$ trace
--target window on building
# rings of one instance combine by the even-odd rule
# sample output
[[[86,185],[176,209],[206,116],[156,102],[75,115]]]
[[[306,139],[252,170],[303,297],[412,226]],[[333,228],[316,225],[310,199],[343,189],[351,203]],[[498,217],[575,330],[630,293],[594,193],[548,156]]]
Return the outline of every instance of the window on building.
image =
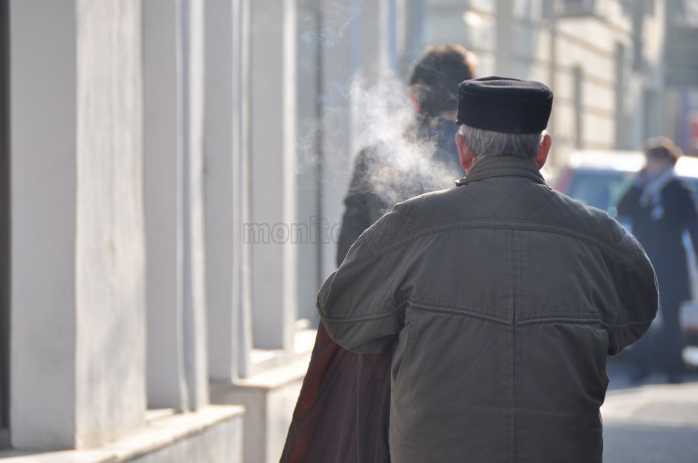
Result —
[[[9,289],[9,186],[10,176],[9,172],[8,133],[9,127],[7,123],[8,109],[7,89],[8,85],[8,48],[9,24],[7,0],[0,0],[0,448],[9,445],[8,431],[9,423]]]
[[[575,67],[573,71],[574,93],[574,104],[575,126],[575,146],[578,150],[584,147],[583,120],[584,116],[583,105],[583,71],[581,67]]]
[[[582,16],[593,15],[595,11],[595,0],[558,0],[557,7],[560,16]]]

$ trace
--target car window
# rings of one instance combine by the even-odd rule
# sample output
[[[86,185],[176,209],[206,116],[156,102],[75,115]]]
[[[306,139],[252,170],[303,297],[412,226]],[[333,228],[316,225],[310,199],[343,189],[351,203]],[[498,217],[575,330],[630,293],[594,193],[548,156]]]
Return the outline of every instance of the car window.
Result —
[[[616,212],[615,206],[634,178],[634,174],[618,171],[588,170],[577,170],[571,180],[568,195],[586,205],[598,208],[607,212],[615,218]]]
[[[569,196],[589,206],[595,207],[605,211],[612,217],[617,217],[615,206],[630,186],[636,174],[621,171],[599,170],[588,170],[578,169],[573,175],[568,192]],[[688,177],[680,177],[681,182],[693,192],[694,197],[698,203],[698,178]]]

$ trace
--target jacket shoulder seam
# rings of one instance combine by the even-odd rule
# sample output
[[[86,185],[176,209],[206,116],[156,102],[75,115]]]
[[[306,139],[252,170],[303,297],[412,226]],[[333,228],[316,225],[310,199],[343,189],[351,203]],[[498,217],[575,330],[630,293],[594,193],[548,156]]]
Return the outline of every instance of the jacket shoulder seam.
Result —
[[[378,244],[371,240],[377,255],[373,257],[380,258],[419,239],[440,233],[454,230],[475,229],[507,229],[525,231],[536,231],[560,234],[571,238],[580,240],[604,249],[618,260],[630,264],[634,259],[632,254],[619,249],[614,245],[595,236],[550,223],[536,223],[527,221],[480,219],[461,219],[430,226],[423,229],[398,238],[387,243]]]

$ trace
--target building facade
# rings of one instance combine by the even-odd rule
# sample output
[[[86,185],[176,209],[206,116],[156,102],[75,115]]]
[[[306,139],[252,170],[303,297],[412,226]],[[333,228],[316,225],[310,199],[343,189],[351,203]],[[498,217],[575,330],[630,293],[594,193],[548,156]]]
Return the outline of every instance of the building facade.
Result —
[[[676,97],[665,85],[662,69],[668,1],[429,0],[1,0],[0,93],[0,221],[0,337],[0,458],[42,462],[152,461],[272,463],[278,461],[316,335],[315,296],[322,282],[335,269],[336,245],[354,154],[377,136],[370,123],[390,116],[381,101],[408,105],[403,80],[426,44],[462,43],[478,57],[478,75],[498,74],[546,82],[557,94],[550,129],[555,140],[554,167],[560,167],[573,149],[637,149],[646,136],[675,130],[665,116]]]
[[[506,0],[490,1],[426,0],[426,20],[424,34],[426,43],[462,42],[480,57],[480,74],[496,74],[541,81],[552,87],[556,96],[549,130],[555,139],[551,165],[556,167],[564,163],[573,149],[637,149],[646,137],[671,129],[653,118],[662,108],[647,107],[665,99],[662,66],[665,29],[666,4],[663,0],[631,2],[616,0]]]

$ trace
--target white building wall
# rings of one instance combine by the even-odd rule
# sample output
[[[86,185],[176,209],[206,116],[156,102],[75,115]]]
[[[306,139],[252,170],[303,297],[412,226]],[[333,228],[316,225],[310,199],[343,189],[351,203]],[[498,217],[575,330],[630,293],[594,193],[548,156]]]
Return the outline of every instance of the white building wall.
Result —
[[[145,50],[144,70],[145,92],[145,172],[148,323],[148,402],[151,407],[172,407],[179,411],[196,410],[208,404],[208,362],[207,358],[203,196],[203,1],[153,0],[144,4]]]
[[[12,257],[11,444],[13,449],[0,451],[2,461],[71,462],[242,462],[242,406],[208,406],[209,387],[206,348],[203,152],[204,125],[203,2],[194,0],[96,2],[88,0],[12,1],[11,6],[11,97]],[[151,404],[194,413],[146,410],[146,370],[149,374]],[[146,331],[146,287],[150,293],[148,310],[150,326]]]
[[[205,77],[206,81],[205,104],[205,120],[209,121],[205,126],[205,155],[204,159],[206,256],[209,368],[210,378],[231,382],[236,375],[233,339],[237,337],[233,324],[233,250],[234,246],[233,213],[233,188],[233,82],[235,78],[233,68],[233,6],[231,0],[207,0],[205,20]]]
[[[318,162],[320,163],[320,194],[322,198],[319,237],[321,257],[320,280],[324,281],[336,268],[337,243],[331,237],[331,227],[335,225],[335,231],[341,222],[344,209],[343,201],[348,188],[355,147],[352,136],[352,118],[350,94],[351,84],[358,71],[360,52],[358,37],[360,29],[360,19],[356,1],[348,2],[340,0],[322,0],[323,18],[322,25],[328,33],[327,37],[319,36],[322,63],[320,79],[323,92],[320,96],[322,137]]]
[[[152,0],[144,3],[144,108],[146,222],[147,291],[148,361],[148,405],[157,408],[171,407],[177,410],[188,410],[188,392],[184,369],[184,351],[182,327],[183,312],[181,290],[181,236],[182,232],[180,188],[181,144],[179,118],[181,101],[179,95],[177,41],[177,11],[174,0]]]
[[[321,78],[322,48],[315,39],[324,14],[319,0],[300,0],[298,4],[298,30],[297,34],[298,54],[298,68],[297,173],[297,222],[308,226],[307,238],[297,244],[298,254],[297,272],[304,277],[298,279],[298,317],[310,320],[315,327],[319,321],[315,305],[316,297],[321,281],[320,268],[322,246],[315,237],[317,233],[317,225],[313,224],[321,214],[322,198],[319,180],[321,173],[320,156],[323,136],[319,120],[322,113],[320,97],[324,91]]]
[[[110,2],[79,0],[77,6],[77,129],[76,296],[76,406],[77,413],[76,448],[97,446],[142,425],[144,421],[145,399],[145,287],[143,175],[141,4],[139,0],[121,0]]]
[[[181,58],[182,72],[181,77],[182,105],[181,124],[183,147],[182,180],[183,216],[183,277],[184,317],[183,321],[184,363],[189,392],[189,407],[194,411],[209,404],[208,377],[208,364],[205,247],[204,218],[204,181],[203,176],[204,154],[204,53],[204,0],[183,0],[179,14],[181,37]]]
[[[77,73],[75,11],[73,1],[47,1],[31,4],[21,1],[11,1],[11,99],[13,103],[10,113],[12,199],[11,298],[11,409],[12,445],[42,448],[71,448],[75,446],[76,417],[75,384],[76,367],[74,357],[77,331],[75,310],[76,192]],[[36,14],[36,5],[42,7],[43,15]],[[43,39],[35,31],[43,31]]]
[[[11,113],[12,203],[12,359],[11,433],[13,446],[50,449],[95,447],[143,424],[145,408],[144,349],[144,285],[142,176],[140,2],[135,0],[105,3],[62,1],[11,2]]]
[[[596,16],[567,17],[553,14],[550,0],[499,0],[491,2],[451,0],[412,0],[426,8],[423,44],[462,43],[478,57],[478,75],[483,76],[494,74],[541,81],[551,86],[556,96],[549,129],[555,139],[549,167],[558,167],[564,164],[571,151],[578,147],[593,149],[612,149],[618,146],[639,146],[638,128],[644,119],[644,112],[631,109],[641,106],[642,91],[638,90],[647,76],[644,72],[632,69],[630,60],[633,55],[632,24],[631,11],[636,5],[616,0],[597,1]],[[581,68],[581,118],[576,118],[574,78],[576,68]],[[625,46],[624,82],[617,82],[618,57],[617,45]],[[651,43],[663,33],[653,26],[644,28]],[[650,25],[656,25],[658,12],[647,15]],[[581,140],[576,139],[581,126]],[[617,101],[625,104],[617,109]]]
[[[248,243],[251,258],[253,319],[253,346],[263,349],[292,349],[295,329],[294,324],[297,314],[297,247],[291,241],[290,228],[296,217],[296,68],[297,64],[296,45],[296,5],[294,0],[267,0],[250,2],[250,76],[249,89],[250,143],[249,148],[250,216],[252,224],[258,224],[262,230],[258,243]]]

